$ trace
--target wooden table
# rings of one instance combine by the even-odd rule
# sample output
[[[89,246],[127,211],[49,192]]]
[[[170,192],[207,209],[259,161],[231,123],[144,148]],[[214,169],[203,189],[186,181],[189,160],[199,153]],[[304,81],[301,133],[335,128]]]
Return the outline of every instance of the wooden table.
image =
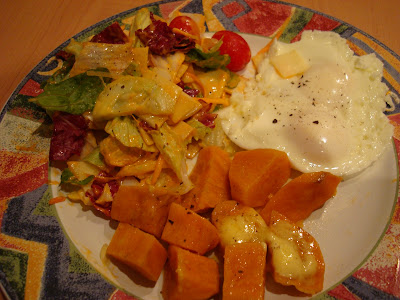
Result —
[[[115,14],[141,5],[153,2],[153,0],[93,0],[89,1],[79,0],[62,1],[46,0],[3,0],[0,6],[0,44],[1,48],[0,65],[0,109],[2,107],[22,79],[27,75],[29,71],[49,53],[59,45],[77,33],[91,25]],[[395,52],[400,54],[400,40],[397,35],[400,25],[399,11],[400,5],[400,0],[350,0],[346,1],[318,0],[292,0],[287,2],[311,8],[335,17],[348,23],[366,32],[386,45]]]

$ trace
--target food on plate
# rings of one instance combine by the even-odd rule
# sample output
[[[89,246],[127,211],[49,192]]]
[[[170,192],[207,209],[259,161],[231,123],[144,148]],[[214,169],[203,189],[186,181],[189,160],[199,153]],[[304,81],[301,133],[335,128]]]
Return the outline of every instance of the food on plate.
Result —
[[[334,32],[304,31],[300,41],[290,44],[274,41],[268,52],[264,53],[257,66],[258,73],[255,78],[250,78],[241,89],[237,89],[230,99],[231,105],[218,112],[224,131],[234,143],[245,149],[270,148],[286,152],[293,167],[302,172],[326,171],[338,176],[349,177],[363,170],[376,160],[391,142],[393,129],[383,112],[386,106],[388,88],[381,80],[383,72],[383,63],[373,54],[356,57],[343,38]],[[297,66],[290,70],[292,65]]]
[[[293,285],[300,291],[307,294],[315,294],[322,290],[323,286],[325,266],[322,253],[317,242],[310,234],[300,227],[295,224],[277,211],[272,211],[268,225],[255,209],[239,203],[235,201],[226,201],[217,205],[212,214],[212,222],[217,228],[221,237],[220,249],[223,255],[227,255],[227,251],[233,246],[238,245],[256,243],[267,248],[266,267],[268,272],[270,272],[277,283],[284,285]]]
[[[226,248],[224,258],[224,270],[223,295],[223,299],[245,299],[260,300],[264,299],[265,287],[266,265],[266,257],[267,249],[262,243],[252,242],[246,242],[230,245]]]
[[[322,290],[324,278],[325,265],[322,253],[318,243],[310,234],[300,227],[297,226],[283,215],[275,211],[271,215],[270,233],[267,235],[268,251],[267,257],[268,261],[267,266],[271,269],[274,280],[279,283],[285,285],[294,285],[298,291],[308,294],[314,294]]]
[[[202,255],[212,250],[218,245],[220,240],[217,229],[212,224],[209,220],[186,208],[176,203],[171,203],[167,220],[162,233],[161,239],[171,245],[175,245],[180,247]]]
[[[112,201],[111,218],[118,221],[131,224],[140,229],[155,236],[155,237],[160,238],[167,220],[169,211],[170,204],[175,201],[179,201],[180,196],[164,188],[150,188],[149,186],[131,185],[122,185],[115,194]]]
[[[227,151],[215,146],[209,146],[200,150],[197,159],[196,163],[189,177],[194,185],[193,189],[184,195],[182,197],[182,205],[196,212],[206,212],[213,208],[219,203],[226,200],[230,200],[230,191],[228,174],[230,169],[231,159]]]
[[[220,240],[220,249],[223,253],[225,248],[230,245],[241,243],[252,242],[265,243],[265,235],[268,230],[268,228],[264,220],[254,208],[239,203],[233,200],[230,200],[219,203],[212,212],[211,219],[212,222],[219,232]]]
[[[279,55],[272,56],[270,59],[271,64],[279,74],[282,78],[288,78],[292,77],[296,75],[302,74],[309,69],[309,65],[305,59],[295,50]]]
[[[107,255],[131,267],[148,279],[152,281],[157,281],[164,267],[167,257],[167,252],[161,243],[152,235],[144,232],[137,228],[126,223],[120,222],[107,249]]]
[[[182,15],[174,17],[170,23],[169,22],[169,27],[179,33],[183,32],[190,35],[196,42],[200,42],[201,40],[201,33],[198,25],[197,24],[191,17],[183,15]]]
[[[219,50],[221,54],[227,54],[230,56],[231,60],[227,67],[229,69],[235,72],[243,70],[251,58],[251,52],[249,46],[243,37],[236,33],[226,30],[215,32],[212,38],[223,41],[222,45]]]
[[[291,172],[291,168],[289,160],[285,152],[277,150],[271,149],[257,149],[253,150],[237,152],[233,157],[231,167],[229,170],[229,180],[231,189],[232,199],[251,207],[257,207],[264,206],[268,200],[268,196],[275,193],[286,183],[290,176]]]
[[[303,221],[314,211],[324,205],[324,203],[335,195],[339,184],[342,180],[342,178],[327,172],[314,172],[310,173],[304,173],[290,181],[271,197],[260,213],[268,225],[270,223],[271,213],[275,211],[280,213],[286,217],[291,221],[295,223]]]
[[[129,30],[117,22],[85,41],[72,40],[62,53],[63,67],[55,72],[43,86],[44,92],[33,100],[48,111],[55,123],[50,149],[50,160],[65,164],[60,177],[60,194],[98,210],[108,219],[117,220],[119,224],[106,250],[107,256],[132,268],[151,281],[162,280],[162,296],[166,299],[206,299],[220,293],[227,299],[238,297],[263,300],[265,289],[265,271],[270,272],[275,281],[283,285],[292,285],[305,294],[314,294],[323,290],[324,262],[321,250],[314,238],[295,222],[302,221],[334,195],[342,177],[359,172],[377,158],[390,139],[391,128],[382,113],[387,89],[380,81],[382,67],[373,56],[355,57],[343,40],[333,33],[305,32],[301,41],[289,45],[274,41],[268,43],[253,61],[258,73],[255,78],[246,78],[234,72],[243,69],[251,59],[250,47],[239,34],[228,31],[205,35],[204,16],[173,11],[166,21],[143,7],[132,17]],[[304,173],[294,176],[292,167]]]
[[[220,289],[220,277],[217,263],[214,259],[205,257],[173,245],[168,248],[168,261],[165,269],[162,293],[164,299],[172,300],[191,299],[208,299],[218,293]]]

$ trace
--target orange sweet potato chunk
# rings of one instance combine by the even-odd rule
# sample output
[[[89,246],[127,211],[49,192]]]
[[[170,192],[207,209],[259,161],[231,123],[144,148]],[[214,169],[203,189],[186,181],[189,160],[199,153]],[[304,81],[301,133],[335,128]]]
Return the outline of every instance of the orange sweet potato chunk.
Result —
[[[153,235],[146,233],[137,228],[125,223],[119,223],[117,228],[107,249],[106,254],[111,257],[129,266],[151,281],[157,281],[159,277],[167,259],[167,251]]]
[[[171,203],[167,221],[162,234],[161,239],[171,244],[179,246],[182,248],[195,252],[201,255],[215,248],[219,242],[219,237],[217,229],[209,220],[186,208],[176,203]]]
[[[284,216],[278,212],[273,211],[271,215],[271,223],[270,228],[272,233],[275,237],[268,245],[267,268],[272,270],[272,276],[276,282],[286,286],[293,285],[297,290],[310,295],[320,292],[323,288],[325,268],[324,259],[319,245],[312,235],[296,225]],[[286,240],[286,243],[274,244],[276,240]],[[290,256],[284,252],[289,250]]]
[[[291,168],[289,160],[285,152],[272,149],[256,149],[236,153],[232,161],[229,176],[232,198],[241,203],[251,207],[259,207],[265,205],[269,195],[275,193],[285,184],[289,177],[291,172]]]
[[[158,188],[149,188],[149,186],[123,186],[123,184],[115,195],[111,211],[111,218],[116,220],[134,225],[134,226],[159,238],[163,230],[168,215],[170,203],[174,201],[179,201],[179,196],[164,189]]]
[[[328,172],[313,172],[311,173],[304,173],[289,182],[278,191],[269,201],[265,206],[260,213],[268,225],[269,225],[271,213],[274,210],[279,212],[295,223],[304,220],[315,210],[323,206],[325,202],[336,194],[337,185],[342,181],[341,177],[335,176]]]
[[[224,267],[223,300],[250,299],[255,300],[264,299],[265,289],[266,257],[266,247],[262,243],[254,242],[249,242],[226,246],[224,258]]]
[[[229,179],[228,174],[231,162],[230,158],[228,153],[220,148],[215,146],[210,146],[202,149],[199,153],[196,164],[190,175],[190,179],[195,186],[193,189],[182,197],[182,205],[187,208],[189,208],[196,212],[204,212],[216,206],[216,204],[222,201],[230,199]]]
[[[195,300],[208,299],[219,292],[219,276],[218,265],[216,261],[210,258],[196,254],[176,246],[171,245],[168,250],[168,261],[165,268],[163,286],[162,290],[163,298],[167,300]]]

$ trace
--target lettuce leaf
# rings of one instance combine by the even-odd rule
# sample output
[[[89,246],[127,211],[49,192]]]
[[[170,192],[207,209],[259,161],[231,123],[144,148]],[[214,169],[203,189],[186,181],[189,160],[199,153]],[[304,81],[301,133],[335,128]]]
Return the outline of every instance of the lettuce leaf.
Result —
[[[75,55],[75,63],[70,72],[70,77],[72,77],[90,70],[101,68],[106,68],[111,74],[116,75],[122,74],[124,71],[134,60],[135,53],[130,43],[124,44],[110,44],[102,43],[84,42],[79,53]]]
[[[188,120],[186,123],[196,129],[196,132],[194,136],[193,137],[196,141],[204,139],[208,133],[209,134],[212,130],[212,129],[204,125],[204,124],[197,120],[192,118],[193,119]]]
[[[64,169],[61,175],[61,184],[68,184],[81,185],[85,185],[87,184],[94,179],[94,176],[92,175],[83,180],[77,180],[71,171],[67,168],[65,169]]]
[[[79,115],[85,112],[93,109],[98,95],[103,91],[104,87],[102,80],[96,76],[89,76],[85,73],[69,78],[54,84],[47,84],[44,89],[44,92],[32,100],[37,104],[48,111],[52,112],[57,111],[61,111],[77,115]]]
[[[159,152],[155,146],[148,146],[144,141],[138,129],[135,121],[130,117],[117,117],[112,120],[108,122],[105,127],[105,131],[118,140],[125,146],[130,147],[140,148],[146,151],[151,152]]]
[[[83,162],[84,161],[88,162],[98,167],[103,170],[105,170],[107,167],[104,161],[103,155],[100,152],[100,148],[98,147],[96,147],[93,151],[83,158]]]
[[[138,64],[134,62],[131,62],[128,66],[124,71],[122,74],[123,75],[139,76],[140,78],[141,74],[140,68]]]
[[[74,55],[75,56],[79,55],[83,47],[83,43],[79,42],[72,38],[71,39],[69,43],[65,48],[65,51]]]
[[[100,147],[100,151],[103,156],[106,163],[111,166],[116,166],[121,167],[135,163],[142,155],[143,151],[139,148],[127,147],[115,138],[113,136],[109,136],[102,140],[99,145]]]
[[[133,47],[144,47],[144,45],[136,35],[135,32],[140,29],[144,29],[149,26],[152,22],[150,18],[150,12],[148,8],[141,8],[135,15],[135,16],[132,21],[129,34],[130,38],[133,39],[134,43],[133,42]]]
[[[202,68],[211,69],[217,69],[225,67],[230,63],[231,59],[229,55],[225,54],[221,55],[219,51],[220,46],[222,45],[222,41],[219,42],[207,52],[204,52],[200,45],[196,44],[195,48],[191,49],[190,51],[186,53],[186,61],[193,63],[197,66]]]
[[[159,150],[164,159],[172,169],[180,180],[182,184],[182,191],[186,193],[193,188],[193,184],[190,180],[188,175],[186,162],[185,155],[185,145],[183,142],[173,131],[165,122],[159,130],[153,130],[149,132],[152,137],[154,142],[156,146]]]
[[[167,82],[160,80],[148,78],[125,75],[120,77],[106,86],[105,90],[100,94],[93,110],[93,119],[96,121],[109,120],[119,116],[127,116],[133,114],[140,115],[147,114],[161,116],[166,116],[172,114],[175,106],[178,93],[183,91],[171,82]]]

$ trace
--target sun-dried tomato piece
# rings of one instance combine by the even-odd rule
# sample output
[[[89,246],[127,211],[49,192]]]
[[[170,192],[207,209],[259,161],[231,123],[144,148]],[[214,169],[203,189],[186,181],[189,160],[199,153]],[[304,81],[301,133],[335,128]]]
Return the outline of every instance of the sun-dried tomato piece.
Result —
[[[204,125],[210,128],[214,128],[215,126],[215,119],[217,118],[217,114],[213,113],[210,113],[210,108],[211,110],[212,105],[211,103],[207,103],[203,101],[200,100],[200,103],[204,106],[192,117],[202,123]]]
[[[89,190],[84,194],[88,197],[89,197],[95,209],[101,212],[105,215],[109,217],[111,216],[111,214],[112,202],[108,202],[100,204],[96,202],[97,198],[98,200],[102,194],[104,190],[105,184],[108,184],[112,196],[114,196],[117,192],[119,188],[119,183],[115,180],[111,180],[107,182],[100,181],[95,179],[92,184],[91,186],[91,190]],[[101,174],[101,173],[97,176],[102,177],[109,177],[109,175],[107,174]]]
[[[97,43],[118,44],[124,44],[130,41],[129,40],[129,39],[124,32],[120,26],[118,22],[114,22],[99,33],[92,37],[93,38],[89,41],[92,42]]]
[[[144,29],[140,29],[135,32],[136,36],[147,46],[152,53],[159,55],[165,55],[172,52],[179,51],[186,52],[195,47],[195,40],[178,33],[174,33],[167,23],[160,20],[155,20],[155,19],[152,13],[150,13],[150,17],[152,21],[152,23]]]
[[[62,59],[60,60],[66,61],[70,59],[74,56],[72,53],[67,52],[63,50],[58,51],[55,55],[57,59]]]
[[[146,131],[146,132],[151,131],[157,129],[155,128],[154,128],[149,124],[145,121],[144,120],[140,120],[138,125]]]
[[[195,97],[201,92],[197,89],[193,89],[186,87],[182,81],[180,81],[177,85],[182,88],[183,92],[184,92],[190,96],[193,97]]]

